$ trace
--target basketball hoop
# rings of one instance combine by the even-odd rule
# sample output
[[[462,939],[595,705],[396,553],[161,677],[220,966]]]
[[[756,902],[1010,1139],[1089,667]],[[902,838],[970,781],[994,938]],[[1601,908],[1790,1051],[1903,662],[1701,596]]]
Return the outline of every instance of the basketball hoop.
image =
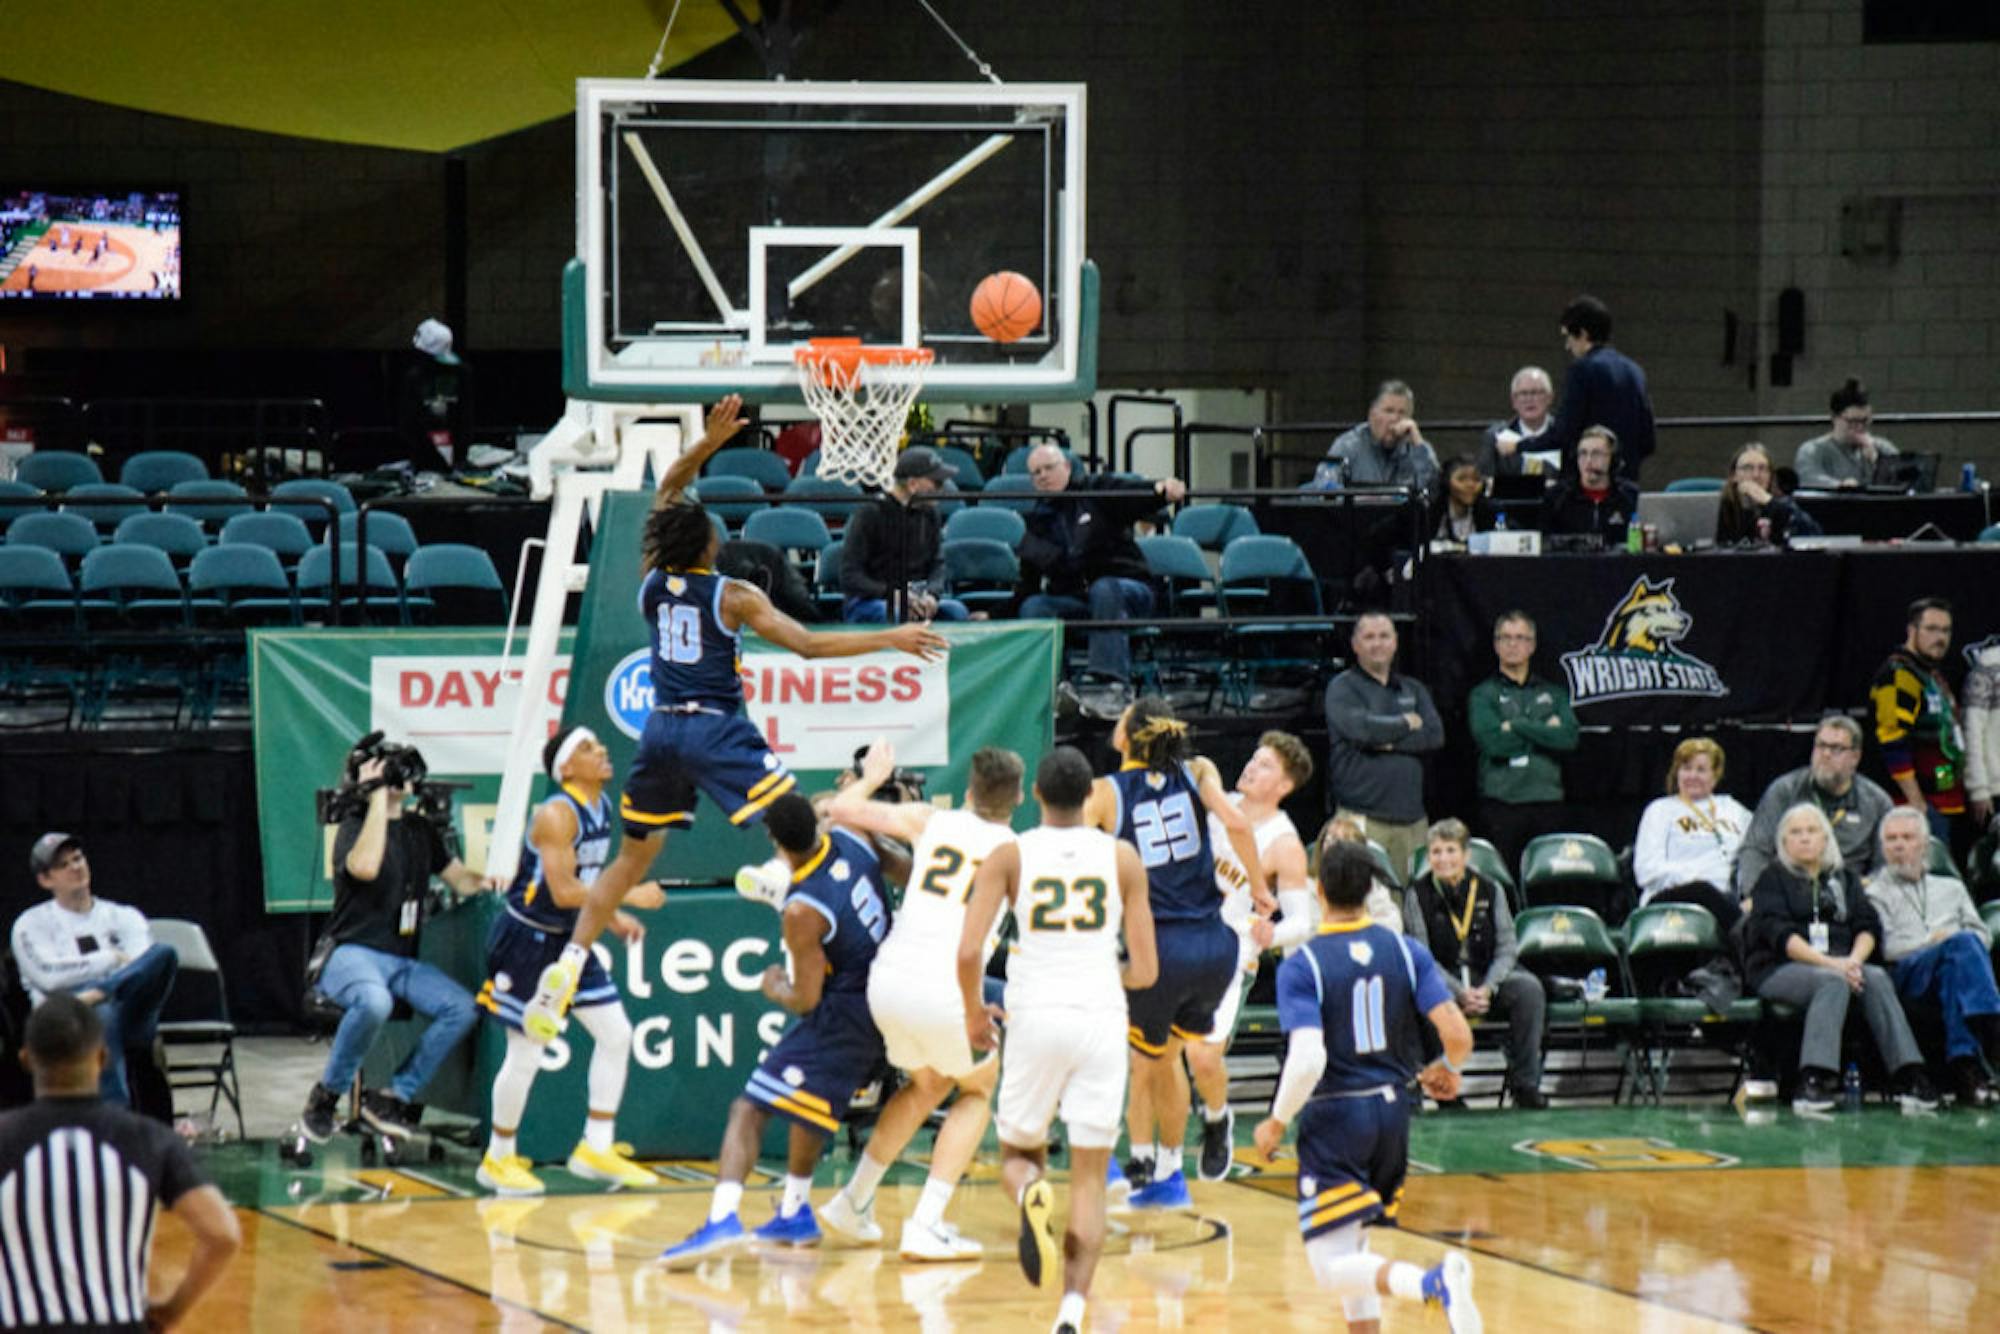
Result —
[[[822,424],[819,475],[888,490],[892,484],[895,459],[909,410],[919,392],[934,354],[924,347],[866,346],[857,339],[814,339],[793,352],[806,404]]]

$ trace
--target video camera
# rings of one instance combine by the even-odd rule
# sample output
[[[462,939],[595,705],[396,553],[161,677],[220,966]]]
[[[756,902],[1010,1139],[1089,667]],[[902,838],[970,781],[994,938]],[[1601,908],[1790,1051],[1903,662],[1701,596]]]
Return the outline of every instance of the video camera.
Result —
[[[874,794],[875,799],[891,803],[928,801],[926,792],[927,776],[923,771],[898,766]],[[848,772],[855,779],[861,778],[863,761],[869,747],[863,746],[855,751],[853,761]]]
[[[452,813],[453,793],[473,787],[467,782],[427,781],[428,766],[421,752],[412,745],[390,742],[380,730],[368,733],[357,742],[345,759],[341,786],[331,789],[319,789],[315,796],[319,817],[322,824],[336,824],[366,812],[368,796],[378,788],[406,788],[416,800],[413,813],[448,834],[453,830]],[[378,778],[362,780],[359,772],[370,760],[382,760],[382,772]]]

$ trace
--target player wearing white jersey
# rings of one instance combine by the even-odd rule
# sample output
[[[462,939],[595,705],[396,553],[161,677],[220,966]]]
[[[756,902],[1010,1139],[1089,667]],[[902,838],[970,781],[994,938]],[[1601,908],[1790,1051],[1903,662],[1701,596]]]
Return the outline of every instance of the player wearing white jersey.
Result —
[[[1312,777],[1314,761],[1299,737],[1276,730],[1264,733],[1229,796],[1251,825],[1259,866],[1276,893],[1282,919],[1275,923],[1256,914],[1248,876],[1220,820],[1209,816],[1217,883],[1224,893],[1223,918],[1240,936],[1240,981],[1225,994],[1211,1030],[1201,1041],[1185,1045],[1187,1061],[1204,1119],[1198,1171],[1202,1180],[1224,1180],[1233,1161],[1234,1117],[1227,1100],[1228,1077],[1224,1060],[1244,995],[1257,970],[1257,960],[1265,949],[1277,947],[1288,955],[1307,939],[1314,927],[1313,894],[1304,847],[1296,827],[1279,806]]]
[[[1159,975],[1147,877],[1136,849],[1084,824],[1083,807],[1091,792],[1091,766],[1078,750],[1059,746],[1043,756],[1034,789],[1044,824],[993,850],[978,873],[957,952],[958,978],[970,1045],[981,1052],[997,1046],[996,1018],[1008,1023],[1008,1071],[998,1096],[1003,1185],[1020,1208],[1019,1257],[1028,1280],[1040,1287],[1053,1277],[1058,1246],[1053,1230],[1053,1192],[1046,1178],[1047,1132],[1057,1114],[1067,1125],[1071,1152],[1071,1198],[1063,1250],[1063,1295],[1054,1329],[1078,1334],[1105,1230],[1106,1171],[1123,1107],[1126,1076],[1127,990],[1150,987]],[[1005,1012],[982,1002],[986,943],[1003,905],[1010,906],[1020,938],[1009,956]],[[1119,962],[1121,925],[1127,959]]]
[[[869,1009],[892,1062],[910,1079],[884,1106],[851,1178],[821,1212],[822,1221],[853,1241],[878,1242],[883,1234],[872,1216],[876,1188],[899,1153],[954,1087],[959,1095],[934,1141],[928,1179],[913,1215],[903,1223],[900,1253],[909,1260],[975,1260],[984,1249],[943,1220],[950,1199],[985,1130],[998,1067],[997,1055],[979,1062],[968,1043],[955,970],[956,955],[975,875],[992,851],[1015,840],[1010,822],[1022,799],[1023,760],[1009,750],[985,747],[972,755],[963,810],[945,811],[923,802],[886,802],[872,799],[896,769],[893,748],[880,739],[863,756],[859,778],[837,794],[827,809],[827,818],[847,827],[912,844],[911,867],[900,908],[869,972]]]

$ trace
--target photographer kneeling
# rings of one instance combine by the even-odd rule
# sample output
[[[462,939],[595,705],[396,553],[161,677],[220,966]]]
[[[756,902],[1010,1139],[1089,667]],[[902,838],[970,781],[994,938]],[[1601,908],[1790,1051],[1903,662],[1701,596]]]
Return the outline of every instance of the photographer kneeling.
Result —
[[[361,1116],[373,1129],[403,1138],[412,1134],[422,1113],[414,1101],[453,1048],[473,1027],[478,1016],[471,994],[441,971],[415,958],[429,879],[435,873],[461,896],[481,892],[484,882],[449,852],[436,822],[403,806],[424,774],[423,758],[411,747],[381,745],[379,734],[362,740],[348,758],[347,786],[337,797],[342,812],[332,851],[336,902],[322,940],[334,942],[317,982],[320,990],[344,1011],[323,1074],[310,1091],[301,1123],[307,1137],[323,1143],[335,1132],[337,1098],[349,1086],[399,998],[432,1020],[385,1090],[368,1090],[361,1097]]]

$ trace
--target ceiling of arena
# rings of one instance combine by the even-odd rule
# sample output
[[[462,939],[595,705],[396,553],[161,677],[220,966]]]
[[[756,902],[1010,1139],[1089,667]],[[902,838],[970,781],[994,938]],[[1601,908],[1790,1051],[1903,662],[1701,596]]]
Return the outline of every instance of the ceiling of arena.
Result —
[[[641,77],[646,73],[675,0],[345,0],[339,4],[260,0],[195,0],[191,3],[81,8],[56,4],[9,6],[6,41],[0,45],[0,78],[118,106],[292,136],[431,152],[450,150],[571,113],[578,77]],[[673,68],[737,34],[737,27],[718,0],[682,0],[663,68]],[[748,19],[759,17],[755,0],[737,0]]]

